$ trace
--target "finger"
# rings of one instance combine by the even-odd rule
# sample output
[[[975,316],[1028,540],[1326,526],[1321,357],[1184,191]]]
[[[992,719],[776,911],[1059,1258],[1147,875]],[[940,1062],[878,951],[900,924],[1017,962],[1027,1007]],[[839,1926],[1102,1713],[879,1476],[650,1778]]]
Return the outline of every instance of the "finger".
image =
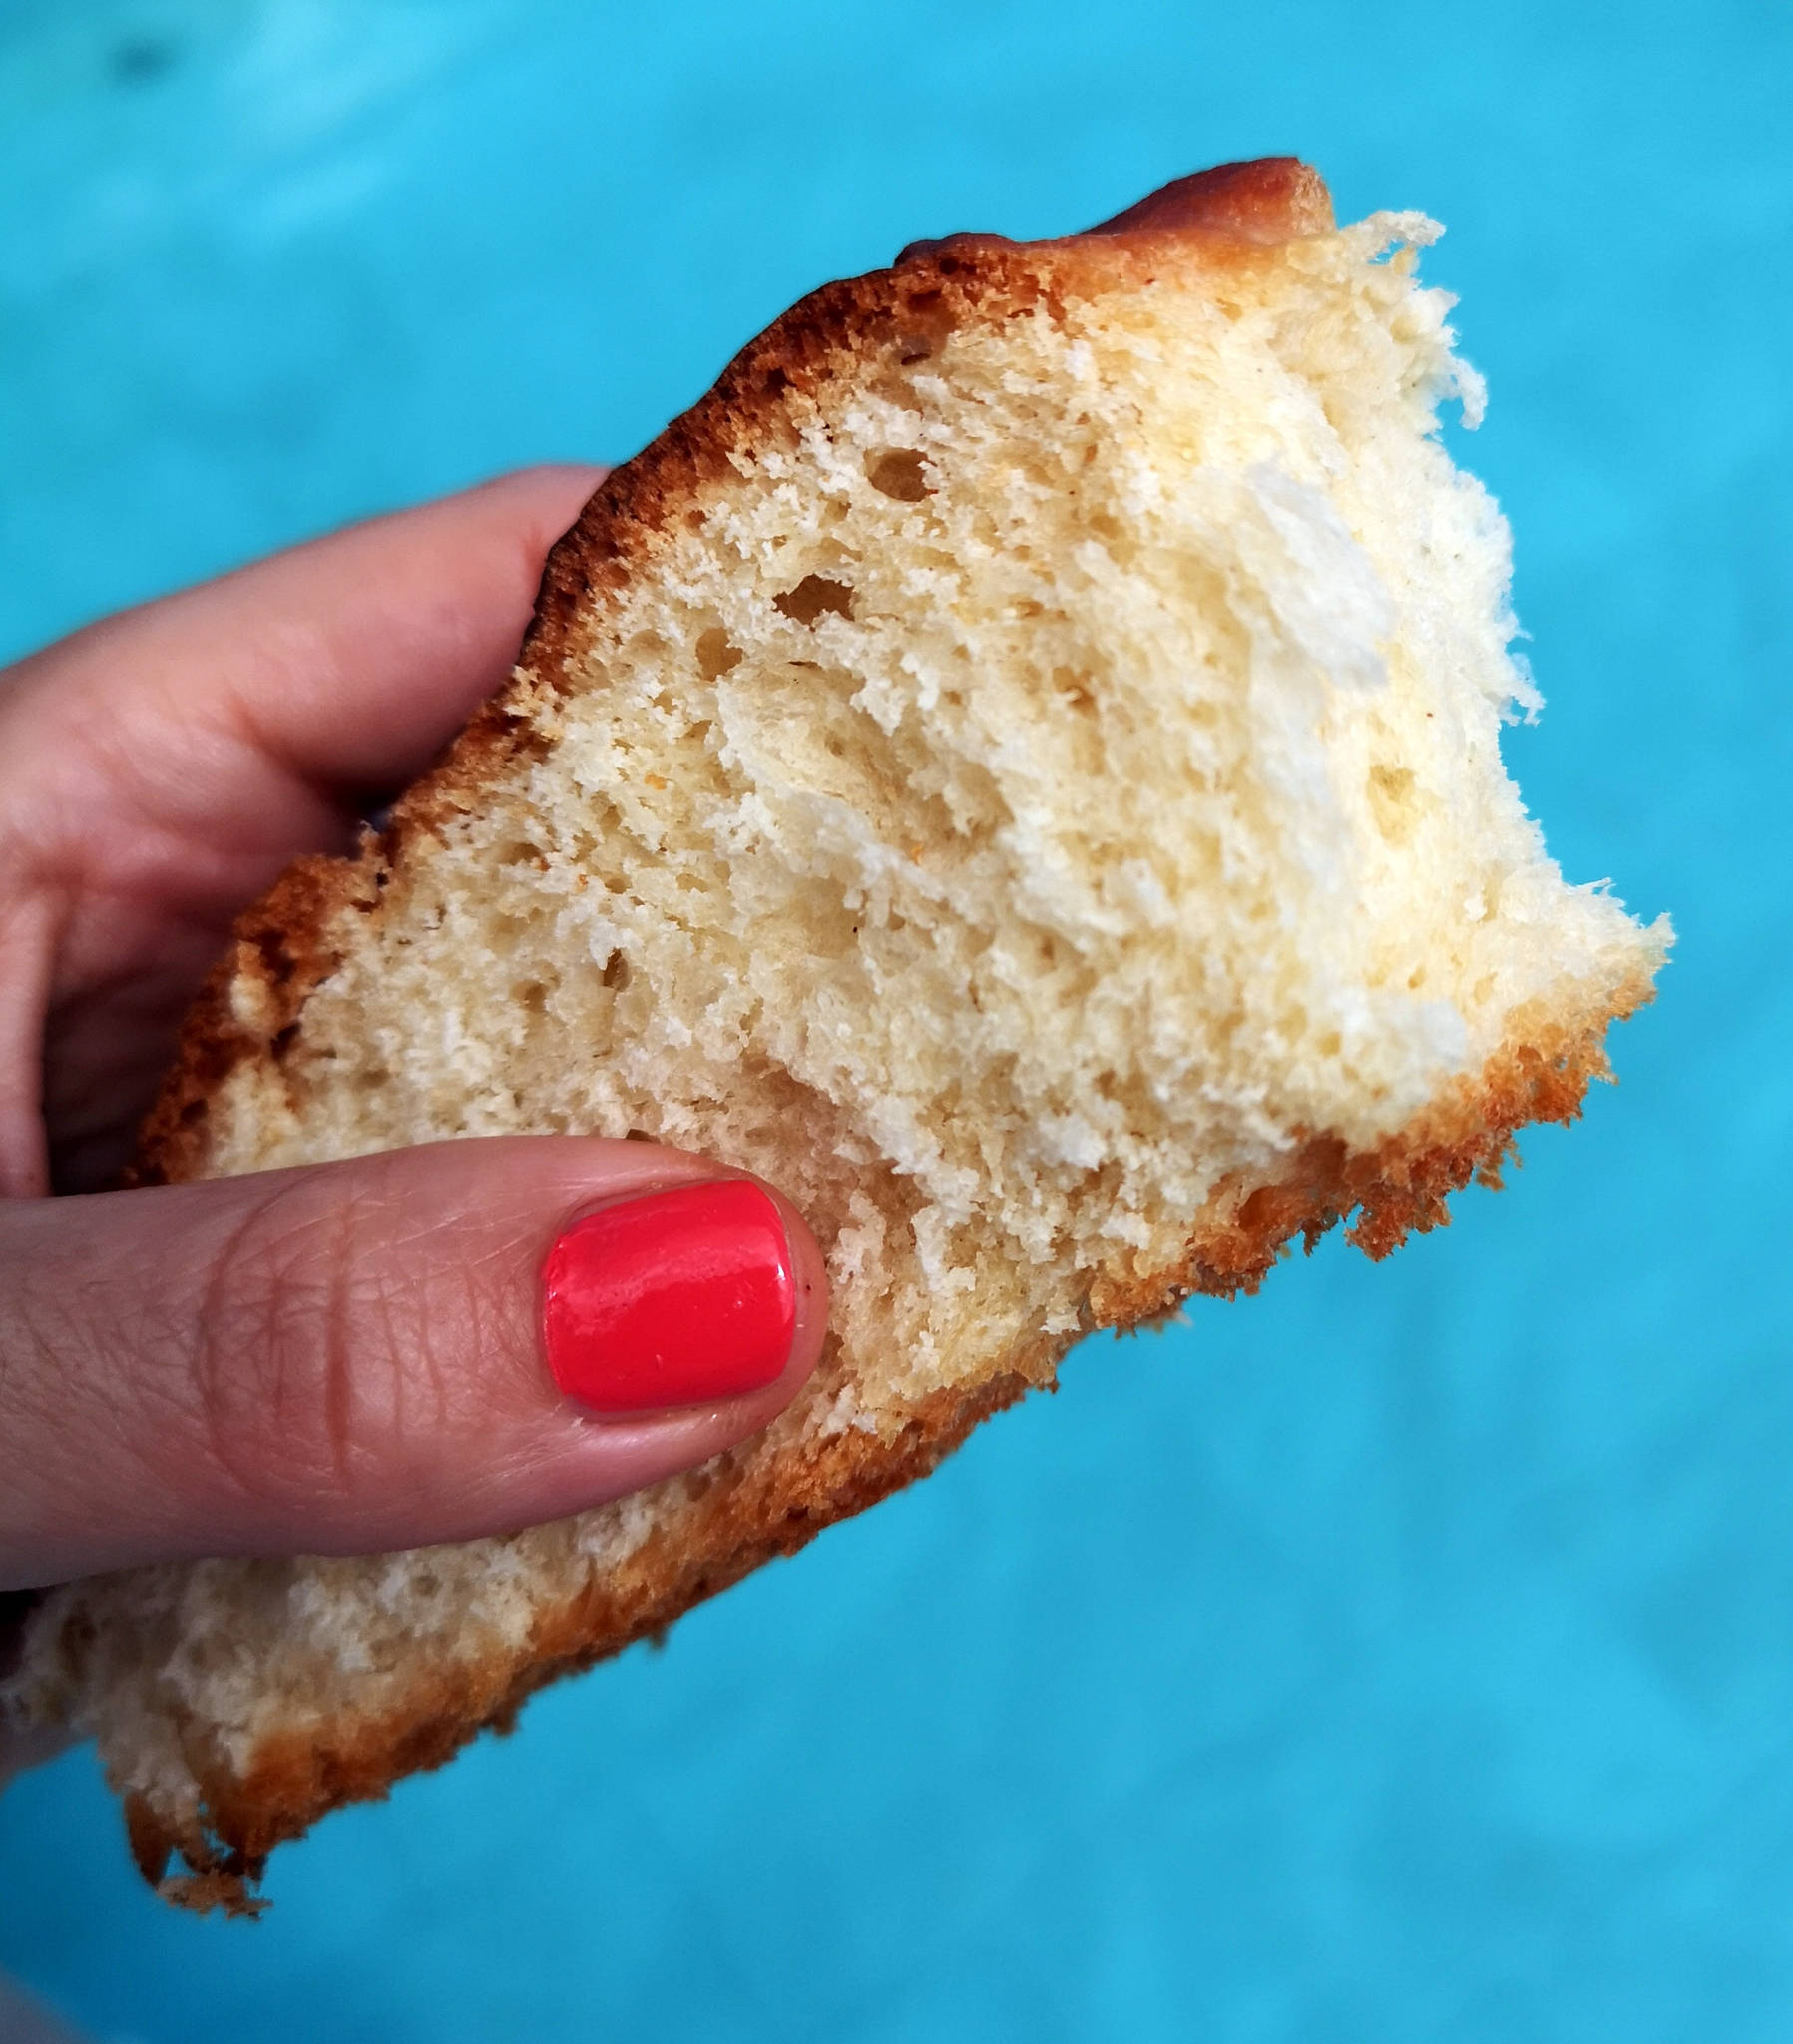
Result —
[[[544,559],[598,471],[543,468],[362,526],[90,628],[0,677],[0,747],[13,771],[0,817],[0,879],[16,897],[36,893],[59,904],[58,993],[136,977],[171,941],[215,954],[220,927],[300,851],[346,848],[360,807],[415,775],[509,670],[530,614]]]
[[[343,1163],[186,1186],[19,1204],[0,1211],[0,1423],[11,1473],[0,1495],[0,1585],[31,1586],[143,1560],[231,1553],[374,1552],[475,1536],[568,1515],[702,1462],[765,1424],[795,1392],[820,1355],[827,1301],[821,1254],[803,1221],[777,1195],[695,1158],[638,1143],[574,1138],[518,1138],[436,1145]]]
[[[40,1191],[54,1157],[58,1185],[91,1186],[116,1169],[171,1046],[175,1026],[237,913],[299,852],[348,848],[366,804],[415,774],[509,671],[528,621],[546,554],[600,476],[596,468],[532,469],[433,505],[367,524],[89,629],[0,676],[0,1175],[4,1191]]]
[[[600,468],[561,466],[531,469],[422,507],[369,521],[158,602],[109,618],[20,665],[15,684],[55,708],[73,740],[98,729],[117,736],[106,751],[136,790],[166,762],[185,774],[215,775],[245,753],[314,784],[350,789],[386,789],[413,777],[509,671],[530,618],[546,555],[602,478]]]

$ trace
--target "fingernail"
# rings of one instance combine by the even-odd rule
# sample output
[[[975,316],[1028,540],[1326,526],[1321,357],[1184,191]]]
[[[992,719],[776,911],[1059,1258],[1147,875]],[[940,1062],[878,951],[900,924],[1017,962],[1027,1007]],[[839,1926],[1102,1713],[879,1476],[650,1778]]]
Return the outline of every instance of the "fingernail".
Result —
[[[743,1179],[680,1186],[600,1209],[572,1224],[554,1243],[543,1268],[546,1359],[557,1384],[567,1396],[600,1413],[635,1413],[731,1397],[770,1384],[782,1373],[790,1354],[796,1326],[796,1282],[790,1247],[777,1206],[760,1187]]]

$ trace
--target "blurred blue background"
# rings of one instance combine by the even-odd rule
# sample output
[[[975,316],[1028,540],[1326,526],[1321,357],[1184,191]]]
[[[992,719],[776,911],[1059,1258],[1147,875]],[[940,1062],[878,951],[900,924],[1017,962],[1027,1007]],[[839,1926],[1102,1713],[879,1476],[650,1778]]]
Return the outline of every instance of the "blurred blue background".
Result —
[[[957,226],[1063,232],[1207,162],[1290,150],[1322,167],[1344,213],[1418,205],[1452,229],[1428,259],[1494,392],[1490,424],[1464,448],[1515,521],[1520,609],[1550,710],[1508,753],[1566,867],[1680,925],[1660,1003],[1615,1039],[1622,1091],[1598,1090],[1579,1129],[1534,1134],[1509,1191],[1464,1195],[1455,1225],[1375,1269],[1335,1242],[1164,1337],[1086,1346],[1061,1392],[989,1427],[944,1473],[527,1712],[521,1729],[278,1856],[261,1924],[184,1918],[139,1886],[90,1755],[70,1755],[0,1800],[0,1964],[102,2039],[801,2039],[1784,2040],[1793,2030],[1793,1414],[1783,1189],[1793,1127],[1791,319],[1793,11],[1765,0],[1467,8],[1333,0],[668,4],[643,9],[516,0],[0,0],[0,654],[340,521],[541,457],[621,457],[696,396],[734,347],[803,289]]]

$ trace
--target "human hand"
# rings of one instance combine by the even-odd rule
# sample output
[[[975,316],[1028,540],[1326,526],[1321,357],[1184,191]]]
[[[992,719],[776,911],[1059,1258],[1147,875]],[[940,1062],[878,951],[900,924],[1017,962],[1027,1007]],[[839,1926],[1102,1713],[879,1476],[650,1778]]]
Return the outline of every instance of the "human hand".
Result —
[[[824,1330],[826,1283],[815,1240],[789,1205],[705,1161],[650,1145],[570,1137],[464,1141],[312,1168],[174,1187],[107,1192],[171,1054],[180,1018],[241,909],[299,852],[347,849],[364,814],[415,775],[509,671],[548,550],[598,479],[590,469],[541,469],[344,533],[91,628],[0,675],[0,1591],[138,1562],[212,1554],[378,1551],[474,1536],[569,1514],[697,1464],[766,1424],[813,1368]],[[588,1295],[585,1323],[545,1335],[541,1273],[556,1242]],[[688,1368],[648,1391],[621,1375],[631,1337],[664,1359],[683,1320]],[[716,1312],[692,1261],[733,1257],[756,1304]],[[651,1327],[605,1318],[622,1279],[647,1284]],[[565,1233],[580,1216],[632,1202],[630,1226]]]

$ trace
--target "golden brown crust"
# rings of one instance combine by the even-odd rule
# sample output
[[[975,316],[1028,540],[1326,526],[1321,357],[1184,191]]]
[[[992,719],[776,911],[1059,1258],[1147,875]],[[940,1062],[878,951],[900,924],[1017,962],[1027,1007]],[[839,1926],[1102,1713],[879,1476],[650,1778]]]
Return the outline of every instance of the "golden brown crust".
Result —
[[[383,866],[364,853],[354,860],[315,855],[300,858],[236,921],[229,948],[212,969],[183,1025],[175,1059],[141,1131],[131,1181],[138,1184],[176,1183],[204,1176],[209,1150],[207,1123],[211,1099],[236,1066],[257,1054],[279,1062],[293,1041],[308,994],[334,970],[341,956],[328,935],[339,909],[351,906],[370,913],[383,883]],[[253,1015],[238,1011],[245,992],[254,995]]]
[[[922,360],[961,318],[1000,318],[1183,260],[1242,271],[1275,259],[1274,244],[1330,226],[1330,204],[1316,175],[1288,158],[1185,179],[1083,239],[1026,246],[978,235],[915,247],[892,269],[822,287],[736,356],[708,396],[603,484],[548,561],[518,680],[478,715],[441,765],[400,803],[389,828],[349,860],[301,860],[243,920],[191,1014],[175,1065],[143,1134],[138,1171],[144,1181],[192,1179],[207,1169],[209,1103],[229,1072],[247,1058],[275,1067],[301,1026],[305,999],[338,962],[331,933],[344,909],[375,913],[388,878],[449,815],[477,807],[492,776],[537,739],[529,691],[556,686],[589,605],[651,563],[662,533],[703,513],[705,494],[728,477],[731,451],[791,434],[794,414],[870,344]],[[440,1764],[485,1727],[507,1728],[524,1700],[541,1685],[662,1631],[692,1605],[931,1469],[986,1416],[1055,1377],[1062,1341],[969,1390],[942,1390],[915,1406],[894,1438],[847,1430],[760,1461],[727,1459],[673,1533],[654,1534],[627,1563],[540,1616],[526,1648],[475,1662],[418,1666],[402,1702],[377,1714],[263,1742],[240,1771],[218,1755],[195,1757],[203,1809],[186,1824],[135,1795],[126,1804],[133,1853],[146,1876],[188,1906],[254,1910],[250,1890],[272,1849],[342,1803],[383,1796],[398,1776]],[[1355,1214],[1351,1238],[1375,1257],[1448,1218],[1445,1197],[1474,1177],[1493,1179],[1525,1123],[1573,1119],[1590,1078],[1604,1073],[1604,1027],[1651,997],[1645,980],[1593,1013],[1524,1016],[1502,1053],[1395,1137],[1362,1154],[1324,1136],[1306,1142],[1276,1186],[1220,1188],[1172,1265],[1094,1284],[1087,1324],[1124,1328],[1161,1315],[1189,1293],[1252,1290],[1287,1245]],[[166,1877],[176,1854],[188,1870]]]

